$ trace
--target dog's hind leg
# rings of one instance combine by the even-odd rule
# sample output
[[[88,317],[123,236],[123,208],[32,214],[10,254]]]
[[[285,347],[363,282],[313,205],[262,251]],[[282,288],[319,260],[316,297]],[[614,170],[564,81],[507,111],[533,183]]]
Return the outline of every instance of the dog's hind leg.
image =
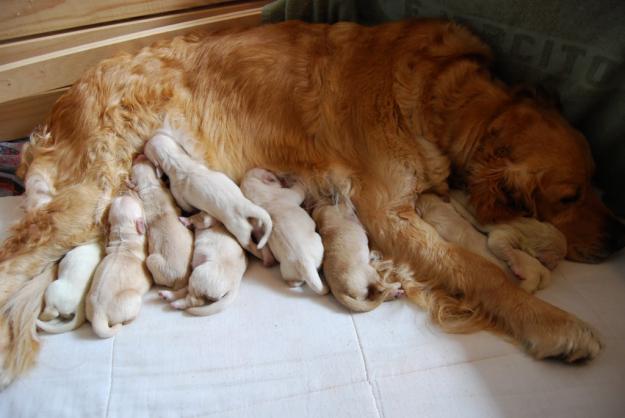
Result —
[[[445,295],[446,303],[432,303],[431,307],[437,305],[439,322],[460,318],[463,322],[458,330],[468,330],[491,325],[515,338],[536,358],[556,357],[571,362],[594,358],[600,350],[601,345],[592,328],[572,315],[530,295],[510,281],[498,267],[472,252],[444,241],[433,228],[418,216],[412,203],[414,199],[410,196],[394,196],[394,185],[374,184],[365,184],[352,199],[357,207],[359,216],[368,233],[374,246],[395,260],[409,264],[422,290]],[[458,302],[450,313],[446,308],[453,304],[452,299]]]
[[[101,232],[95,212],[102,195],[99,189],[90,183],[81,183],[61,190],[47,206],[27,214],[11,231],[0,250],[0,311],[12,300],[21,298],[24,284],[39,274],[62,257],[70,249],[78,245],[101,238]],[[7,384],[15,377],[25,372],[34,364],[38,347],[29,330],[20,329],[20,309],[16,308],[4,312],[0,319],[0,379]],[[36,298],[42,298],[45,291],[43,287]],[[34,320],[41,312],[36,312]]]

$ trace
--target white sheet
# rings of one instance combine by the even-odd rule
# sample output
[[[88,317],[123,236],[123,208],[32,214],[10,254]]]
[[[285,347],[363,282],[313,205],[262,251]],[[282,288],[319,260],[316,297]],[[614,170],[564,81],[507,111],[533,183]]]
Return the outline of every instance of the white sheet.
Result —
[[[295,291],[283,285],[276,268],[268,270],[254,262],[248,270],[238,299],[231,308],[213,317],[197,318],[175,312],[159,301],[154,289],[146,296],[140,317],[112,339],[99,340],[87,325],[72,333],[42,337],[43,346],[37,367],[0,394],[0,417],[102,417],[159,417],[194,416],[245,417],[564,417],[614,417],[625,416],[625,253],[597,266],[565,263],[558,268],[553,285],[539,296],[574,313],[599,328],[606,347],[595,361],[585,366],[568,366],[554,362],[536,361],[502,339],[484,332],[470,335],[447,335],[428,323],[424,313],[406,301],[390,302],[367,314],[349,314],[330,297],[320,297],[307,290]],[[19,198],[1,198],[0,203],[0,235],[19,214]]]

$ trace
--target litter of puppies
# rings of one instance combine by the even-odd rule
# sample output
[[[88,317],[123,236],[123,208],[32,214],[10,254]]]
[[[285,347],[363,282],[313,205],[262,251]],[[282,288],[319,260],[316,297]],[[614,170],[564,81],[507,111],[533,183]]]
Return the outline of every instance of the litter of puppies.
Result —
[[[254,168],[248,171],[239,186],[224,174],[211,170],[188,153],[183,145],[184,133],[171,127],[166,118],[164,124],[145,145],[144,153],[135,157],[126,191],[112,200],[108,215],[109,233],[104,251],[98,242],[76,247],[60,262],[56,280],[49,282],[37,327],[49,333],[67,332],[80,326],[87,318],[99,337],[110,338],[139,314],[143,296],[154,283],[167,288],[158,294],[174,308],[199,316],[216,314],[235,302],[248,263],[245,250],[261,259],[266,266],[279,263],[282,277],[291,288],[306,284],[320,296],[331,291],[337,300],[352,311],[365,312],[403,295],[400,280],[389,282],[392,260],[383,261],[378,251],[370,250],[366,232],[348,196],[321,197],[311,203],[305,186],[287,173],[274,173],[263,168]],[[526,227],[545,231],[539,244],[522,240],[523,224],[480,226],[471,215],[461,195],[452,193],[453,204],[436,195],[422,195],[414,209],[447,240],[474,250],[518,278],[531,280],[519,272],[532,271],[531,285],[523,287],[532,292],[547,283],[533,276],[553,268],[562,259],[560,235],[549,235],[552,226],[536,222]],[[46,186],[45,166],[28,173],[26,179],[27,210],[45,205],[55,190]],[[319,270],[338,271],[326,285]],[[164,173],[168,176],[170,191],[161,178]],[[553,256],[544,257],[550,248],[555,248]],[[340,246],[340,251],[323,251]],[[323,231],[324,241],[316,230]],[[487,239],[480,231],[491,234]]]

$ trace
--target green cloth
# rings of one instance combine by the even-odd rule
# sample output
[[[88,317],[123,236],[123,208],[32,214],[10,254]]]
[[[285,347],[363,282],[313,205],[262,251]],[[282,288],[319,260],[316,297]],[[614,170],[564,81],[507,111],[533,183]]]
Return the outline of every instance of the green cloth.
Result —
[[[491,45],[496,54],[495,74],[509,83],[529,82],[539,84],[557,92],[567,118],[586,135],[590,143],[597,167],[595,178],[598,186],[605,192],[604,200],[621,216],[625,216],[625,0],[484,0],[478,1],[456,0],[299,0],[277,0],[263,8],[264,21],[275,22],[290,19],[330,23],[342,20],[371,24],[411,17],[444,17],[467,25]]]

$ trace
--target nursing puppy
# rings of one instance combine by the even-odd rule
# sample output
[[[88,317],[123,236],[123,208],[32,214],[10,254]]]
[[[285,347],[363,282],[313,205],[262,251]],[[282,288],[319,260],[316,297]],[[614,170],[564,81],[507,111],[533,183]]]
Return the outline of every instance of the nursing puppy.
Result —
[[[134,161],[131,173],[131,187],[138,193],[143,202],[144,211],[147,225],[148,253],[146,264],[153,277],[155,283],[161,285],[178,289],[186,285],[190,272],[191,257],[193,248],[193,237],[191,232],[179,222],[178,218],[180,211],[176,206],[171,195],[156,174],[154,166],[143,156],[139,156]]]
[[[91,243],[79,246],[69,251],[59,264],[58,269],[58,278],[48,286],[44,296],[45,302],[45,308],[39,317],[37,324],[38,328],[49,333],[61,333],[70,331],[77,328],[83,324],[85,319],[85,299],[88,288],[96,268],[103,256],[103,249],[100,243]],[[70,320],[64,322],[61,318]]]
[[[100,338],[108,338],[114,336],[121,328],[123,324],[129,322],[137,316],[140,309],[142,296],[148,291],[151,285],[151,278],[145,266],[146,251],[145,224],[143,210],[141,203],[138,199],[129,195],[114,198],[110,207],[109,217],[110,231],[105,257],[98,266],[87,298],[86,309],[86,315],[92,325],[94,331]]]
[[[244,195],[267,210],[273,219],[273,232],[269,238],[269,248],[280,265],[280,270],[283,278],[291,286],[297,286],[305,282],[318,294],[326,294],[329,290],[323,283],[318,272],[323,259],[324,249],[320,236],[315,231],[315,223],[305,210],[300,207],[305,198],[305,193],[299,182],[289,188],[283,187],[279,179],[272,173],[264,169],[256,168],[246,173],[241,183],[241,189]]]
[[[205,165],[191,158],[174,139],[183,140],[181,132],[172,130],[166,121],[163,126],[145,146],[144,152],[157,169],[161,169],[169,176],[171,192],[180,207],[189,213],[194,207],[203,211],[219,220],[235,237],[244,248],[249,248],[253,229],[265,230],[258,243],[258,248],[262,249],[267,242],[272,229],[272,220],[267,212],[244,197],[243,193],[229,177],[222,173],[208,169]]]
[[[518,228],[517,225],[526,225],[522,220],[517,220],[495,226],[491,226],[495,232],[487,237],[477,230],[475,226],[478,222],[472,223],[461,214],[458,209],[465,213],[465,209],[459,208],[457,200],[452,199],[452,203],[446,202],[436,195],[430,194],[423,194],[417,199],[415,207],[419,215],[436,229],[443,238],[449,242],[458,244],[498,265],[502,270],[521,280],[520,287],[531,293],[544,288],[551,282],[551,272],[536,258],[536,248],[522,247],[516,243],[527,240],[523,237],[535,230],[542,239],[542,247],[557,250],[561,243],[559,239],[561,234],[551,236],[548,232],[545,236],[544,231],[551,231],[552,226],[535,221],[527,228]]]
[[[366,312],[372,310],[385,301],[397,298],[402,294],[399,283],[386,284],[382,283],[376,269],[370,265],[371,256],[366,233],[350,204],[343,202],[334,205],[329,202],[318,202],[313,212],[313,216],[322,237],[325,253],[323,261],[323,269],[327,283],[336,299],[350,310],[358,312]]]
[[[204,316],[218,313],[230,305],[237,297],[242,278],[247,266],[247,260],[244,252],[239,244],[225,228],[203,211],[189,218],[181,218],[182,222],[193,226],[195,230],[194,250],[192,264],[193,270],[189,280],[188,287],[175,291],[162,291],[158,294],[164,299],[171,302],[171,306],[197,316]]]

